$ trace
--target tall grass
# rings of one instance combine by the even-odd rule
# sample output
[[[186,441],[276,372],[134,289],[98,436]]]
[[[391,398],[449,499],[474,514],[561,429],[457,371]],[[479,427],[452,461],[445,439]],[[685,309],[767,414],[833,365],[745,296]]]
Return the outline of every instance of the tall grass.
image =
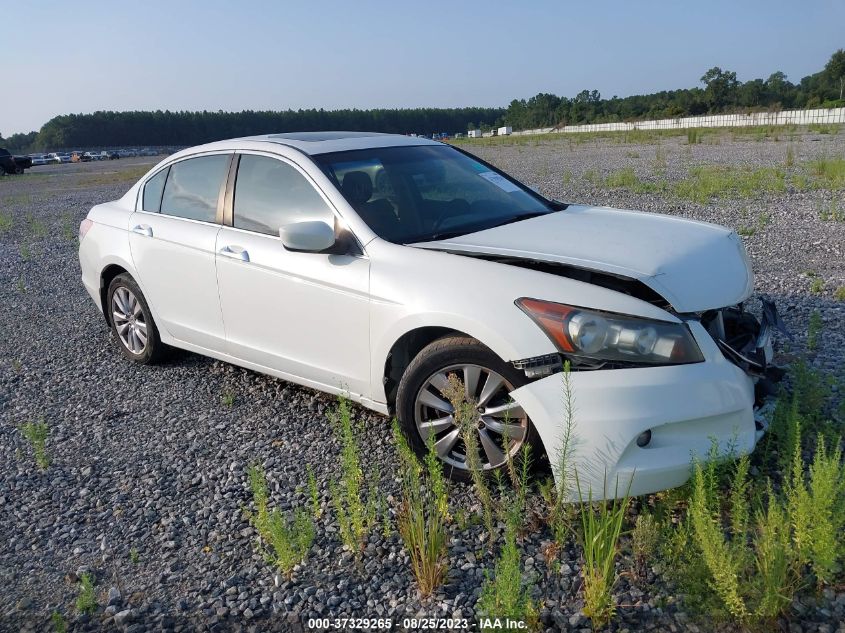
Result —
[[[845,188],[845,158],[821,158],[807,162],[807,166],[810,173],[815,179],[818,186],[832,190],[836,190]]]
[[[623,499],[614,498],[611,502],[607,498],[609,492],[605,481],[604,498],[593,507],[592,489],[588,489],[586,501],[583,497],[576,470],[576,483],[581,501],[581,544],[583,548],[584,564],[582,571],[584,598],[585,605],[583,611],[591,620],[595,628],[599,628],[608,623],[615,613],[616,607],[611,594],[617,578],[615,566],[619,551],[619,541],[629,499],[627,490]],[[614,497],[618,496],[618,482],[614,492]]]
[[[398,530],[410,557],[412,570],[416,579],[420,593],[424,596],[430,595],[442,582],[448,569],[447,546],[448,495],[440,461],[435,449],[433,434],[427,441],[428,449],[425,459],[425,476],[422,467],[397,424],[394,420],[393,435],[398,454],[402,480],[402,500],[397,516]]]

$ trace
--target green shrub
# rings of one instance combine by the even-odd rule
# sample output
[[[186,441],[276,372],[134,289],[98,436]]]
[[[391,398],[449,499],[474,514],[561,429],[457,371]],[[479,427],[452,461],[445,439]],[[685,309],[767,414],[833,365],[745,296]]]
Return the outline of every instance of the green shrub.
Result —
[[[426,479],[423,478],[423,469],[394,419],[393,434],[397,449],[402,480],[402,500],[397,516],[398,531],[410,556],[411,566],[422,596],[428,596],[441,584],[448,569],[447,554],[447,537],[446,522],[448,518],[448,495],[440,461],[434,446],[434,438],[431,434],[427,440],[428,450],[425,459]]]

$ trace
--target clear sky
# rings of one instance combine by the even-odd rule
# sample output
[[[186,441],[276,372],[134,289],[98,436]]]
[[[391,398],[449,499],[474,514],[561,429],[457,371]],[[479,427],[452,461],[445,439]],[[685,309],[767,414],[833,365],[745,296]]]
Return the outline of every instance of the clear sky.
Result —
[[[701,75],[714,64],[737,72],[742,81],[782,70],[793,83],[821,68],[835,49],[845,47],[845,3],[841,0],[755,0],[572,2],[556,1],[396,0],[290,1],[146,0],[137,2],[42,0],[3,3],[0,19],[4,57],[0,67],[0,134],[35,130],[56,114],[102,110],[214,110],[439,106],[505,106],[514,98],[526,98],[543,91],[571,97],[583,89],[598,89],[605,98],[699,85]]]

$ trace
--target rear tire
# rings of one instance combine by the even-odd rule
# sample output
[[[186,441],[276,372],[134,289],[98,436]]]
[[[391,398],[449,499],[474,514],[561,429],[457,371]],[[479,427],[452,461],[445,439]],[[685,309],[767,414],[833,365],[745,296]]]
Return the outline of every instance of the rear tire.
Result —
[[[472,478],[466,459],[466,448],[461,431],[451,416],[452,408],[438,388],[450,374],[456,374],[470,393],[468,398],[477,405],[478,419],[472,423],[476,426],[479,459],[485,475],[507,468],[506,446],[512,459],[517,458],[524,443],[529,445],[531,461],[536,463],[545,457],[539,437],[527,415],[509,396],[510,392],[526,384],[528,380],[523,373],[501,359],[490,349],[474,338],[456,335],[438,339],[427,346],[414,358],[403,374],[397,391],[396,412],[402,430],[416,454],[422,459],[428,451],[426,437],[433,433],[435,446],[447,476],[456,481],[470,482]]]
[[[111,282],[106,295],[106,310],[113,334],[120,350],[128,359],[141,364],[155,364],[163,358],[166,352],[166,347],[161,341],[157,327],[145,298],[138,285],[127,272],[116,276]]]

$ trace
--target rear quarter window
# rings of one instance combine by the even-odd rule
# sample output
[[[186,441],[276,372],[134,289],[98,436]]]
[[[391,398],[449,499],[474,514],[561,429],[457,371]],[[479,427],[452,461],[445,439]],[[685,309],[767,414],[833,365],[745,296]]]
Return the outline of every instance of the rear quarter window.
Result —
[[[148,180],[144,186],[142,201],[142,208],[144,211],[157,213],[160,211],[162,196],[167,175],[169,171],[169,167],[162,170]]]

